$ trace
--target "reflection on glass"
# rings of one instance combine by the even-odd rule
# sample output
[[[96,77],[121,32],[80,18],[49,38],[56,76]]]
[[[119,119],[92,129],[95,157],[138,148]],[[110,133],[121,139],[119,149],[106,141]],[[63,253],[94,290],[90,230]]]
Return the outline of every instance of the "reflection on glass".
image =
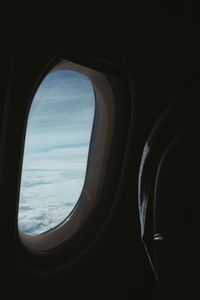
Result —
[[[94,117],[95,105],[95,98],[92,85],[89,79],[84,75],[74,71],[66,70],[57,70],[48,74],[42,82],[37,91],[33,100],[29,114],[27,125],[21,182],[18,218],[18,226],[21,231],[29,235],[37,235],[45,232],[53,228],[65,220],[73,209],[78,200],[82,190],[85,178],[87,163],[88,153]]]

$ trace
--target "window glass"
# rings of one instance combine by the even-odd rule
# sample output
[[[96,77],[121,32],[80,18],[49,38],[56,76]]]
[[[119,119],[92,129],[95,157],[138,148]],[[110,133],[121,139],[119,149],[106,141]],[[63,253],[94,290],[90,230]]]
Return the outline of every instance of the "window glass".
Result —
[[[54,228],[67,218],[74,208],[79,198],[82,191],[85,179],[89,148],[95,111],[95,97],[92,85],[89,79],[81,73],[69,70],[60,70],[58,69],[51,72],[46,76],[40,85],[33,99],[28,118],[27,125],[22,169],[20,193],[18,216],[18,227],[24,233],[30,235],[38,235]]]

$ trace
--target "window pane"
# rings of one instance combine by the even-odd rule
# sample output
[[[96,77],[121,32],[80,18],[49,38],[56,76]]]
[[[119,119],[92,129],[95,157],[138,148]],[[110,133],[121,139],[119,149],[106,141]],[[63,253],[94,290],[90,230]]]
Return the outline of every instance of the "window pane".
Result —
[[[66,219],[73,209],[78,200],[82,190],[85,179],[89,147],[93,123],[95,108],[95,98],[93,88],[89,79],[84,75],[78,72],[67,70],[57,70],[48,74],[42,82],[37,91],[33,100],[29,114],[27,125],[21,182],[19,206],[18,219],[18,225],[20,230],[29,235],[38,235],[53,228]]]

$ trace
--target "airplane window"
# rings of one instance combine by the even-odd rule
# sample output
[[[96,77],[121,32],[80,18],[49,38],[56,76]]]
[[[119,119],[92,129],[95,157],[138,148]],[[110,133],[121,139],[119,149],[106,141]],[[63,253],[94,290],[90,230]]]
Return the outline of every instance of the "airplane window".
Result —
[[[24,233],[31,236],[37,236],[54,228],[63,222],[73,211],[79,199],[84,185],[86,173],[88,156],[91,136],[95,111],[95,97],[92,83],[87,76],[79,72],[72,70],[55,69],[44,78],[37,90],[32,102],[28,117],[25,140],[20,192],[18,216],[18,228]]]

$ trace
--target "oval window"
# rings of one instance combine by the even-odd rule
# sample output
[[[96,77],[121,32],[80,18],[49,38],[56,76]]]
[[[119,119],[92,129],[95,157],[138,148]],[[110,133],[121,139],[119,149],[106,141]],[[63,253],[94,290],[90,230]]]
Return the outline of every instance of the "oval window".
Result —
[[[48,74],[41,83],[33,99],[28,118],[26,132],[21,181],[18,217],[18,227],[24,234],[35,236],[41,234],[54,228],[63,222],[73,211],[78,201],[84,185],[86,173],[88,156],[91,136],[95,111],[95,97],[93,87],[91,82],[87,76],[78,72],[70,70],[55,69]]]

